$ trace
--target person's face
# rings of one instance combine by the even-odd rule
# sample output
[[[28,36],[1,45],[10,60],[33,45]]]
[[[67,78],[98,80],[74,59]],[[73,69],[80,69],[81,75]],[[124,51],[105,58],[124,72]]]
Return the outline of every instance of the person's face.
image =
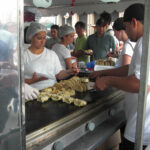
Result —
[[[98,35],[101,36],[104,34],[107,28],[106,24],[105,26],[100,25],[96,25],[96,30]]]
[[[119,41],[123,40],[122,39],[122,35],[121,31],[118,31],[114,29],[114,34]]]
[[[50,33],[52,38],[54,38],[54,39],[58,38],[58,31],[57,30],[52,28]]]
[[[39,49],[44,47],[45,46],[46,38],[46,32],[42,31],[36,34],[36,35],[32,37],[31,41],[31,45],[36,48]]]
[[[64,35],[64,40],[68,45],[73,43],[74,39],[75,32],[74,34],[74,32],[69,34],[65,36]]]
[[[78,33],[78,37],[82,37],[80,36],[84,35],[85,29],[84,29],[79,26],[78,26],[75,28],[76,30],[77,35]]]
[[[125,30],[128,36],[131,41],[136,42],[137,40],[137,32],[138,34],[137,27],[137,20],[136,19],[132,19],[132,21],[128,22],[124,22],[125,28]]]

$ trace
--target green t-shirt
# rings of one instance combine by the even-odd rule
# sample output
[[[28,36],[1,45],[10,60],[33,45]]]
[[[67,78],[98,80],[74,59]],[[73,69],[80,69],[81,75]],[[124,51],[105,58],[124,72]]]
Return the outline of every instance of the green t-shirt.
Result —
[[[85,35],[83,35],[83,36],[79,38],[79,36],[76,40],[75,46],[74,51],[75,52],[77,52],[79,50],[85,50],[86,43],[86,39],[87,39]],[[82,61],[86,62],[86,63],[90,61],[90,56],[86,55],[81,55],[83,56],[78,57],[78,61]]]
[[[115,42],[113,36],[110,35],[106,33],[104,33],[104,35],[100,37],[98,37],[96,33],[91,35],[87,38],[86,47],[86,49],[92,49],[93,51],[93,56],[95,60],[100,59],[106,59],[107,52],[110,51],[110,48],[114,51],[116,48]]]

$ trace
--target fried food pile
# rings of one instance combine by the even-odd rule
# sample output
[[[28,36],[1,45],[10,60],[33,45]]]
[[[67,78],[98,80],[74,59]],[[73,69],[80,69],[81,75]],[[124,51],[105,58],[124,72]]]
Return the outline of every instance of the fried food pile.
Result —
[[[38,96],[37,101],[42,102],[42,103],[48,101],[48,99],[52,99],[54,101],[59,101],[61,100],[66,103],[69,104],[73,103],[76,106],[83,106],[87,105],[87,102],[84,100],[78,99],[71,96],[74,96],[76,91],[79,92],[84,92],[88,90],[87,86],[88,78],[80,78],[76,76],[73,77],[67,80],[63,80],[57,83],[55,83],[53,87],[50,87],[42,90]]]
[[[95,64],[97,65],[108,66],[115,66],[115,62],[110,59],[105,60],[101,59],[97,60]]]
[[[87,54],[92,54],[93,52],[93,50],[92,49],[88,49],[83,51]]]

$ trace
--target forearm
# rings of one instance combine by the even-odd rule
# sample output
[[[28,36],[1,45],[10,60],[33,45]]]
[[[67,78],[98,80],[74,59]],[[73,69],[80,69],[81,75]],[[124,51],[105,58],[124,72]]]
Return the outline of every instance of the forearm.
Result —
[[[25,79],[25,81],[24,79],[25,83],[30,84],[35,83],[31,80],[33,79]]]
[[[137,78],[136,79],[134,75],[130,76],[124,77],[116,77],[110,76],[106,77],[107,83],[107,85],[113,87],[126,91],[126,92],[137,93],[139,92],[139,85],[140,83],[138,79]]]
[[[64,70],[60,71],[56,76],[56,79],[59,80],[65,79],[66,78],[70,76],[71,75],[70,70]]]
[[[66,67],[67,69],[71,69],[72,67],[72,62],[71,58],[67,58],[66,60],[65,58]]]
[[[127,76],[128,75],[128,71],[129,67],[130,66],[126,65],[125,66],[113,69],[110,69],[101,71],[102,75],[105,76]]]
[[[74,52],[74,56],[77,57],[79,57],[84,55],[84,50],[79,50],[76,52]]]

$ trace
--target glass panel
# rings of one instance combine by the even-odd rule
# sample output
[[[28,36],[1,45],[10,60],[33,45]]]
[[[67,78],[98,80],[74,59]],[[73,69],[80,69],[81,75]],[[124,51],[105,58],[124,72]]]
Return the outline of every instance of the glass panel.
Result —
[[[21,123],[20,102],[20,81],[19,83],[20,76],[19,61],[18,57],[19,49],[18,51],[19,44],[17,40],[19,31],[18,25],[18,21],[20,18],[18,15],[18,1],[16,0],[4,0],[6,1],[1,1],[0,10],[0,149],[9,150],[18,150],[22,149],[21,146],[21,140],[20,133]]]

